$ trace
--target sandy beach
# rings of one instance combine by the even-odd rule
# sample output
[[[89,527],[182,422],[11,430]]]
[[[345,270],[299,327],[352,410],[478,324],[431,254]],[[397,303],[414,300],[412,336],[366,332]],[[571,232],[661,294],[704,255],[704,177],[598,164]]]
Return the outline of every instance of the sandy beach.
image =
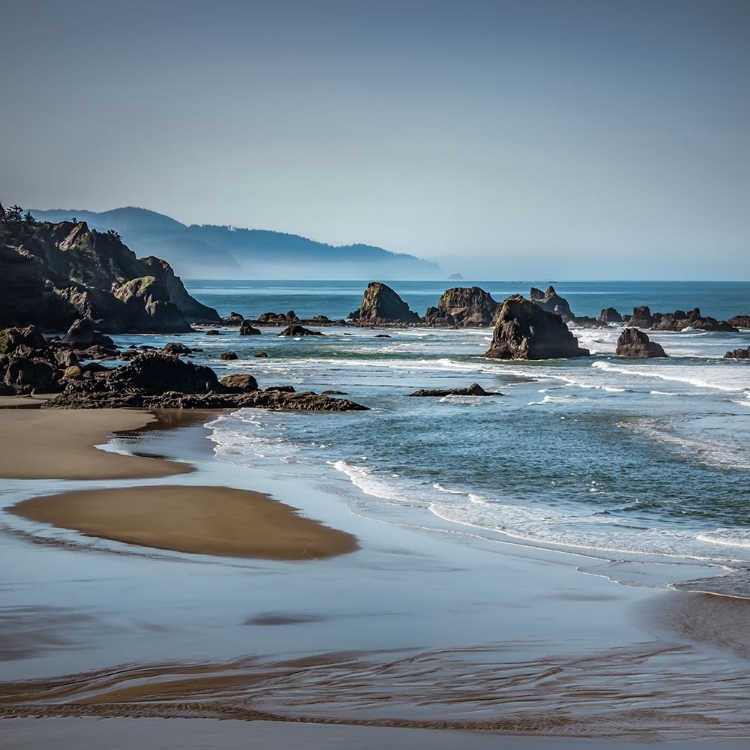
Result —
[[[750,712],[743,685],[750,681],[735,643],[730,649],[679,627],[700,604],[704,619],[711,619],[711,601],[691,594],[616,586],[602,574],[582,575],[575,567],[597,569],[594,561],[510,545],[462,541],[462,533],[427,533],[357,515],[312,474],[290,465],[281,475],[256,472],[213,459],[204,425],[216,415],[34,411],[0,410],[5,480],[0,495],[4,533],[0,556],[5,594],[0,625],[0,716],[3,726],[0,747],[51,746],[62,736],[70,746],[94,746],[132,727],[146,746],[164,746],[165,733],[180,746],[208,735],[230,747],[244,740],[314,747],[436,746],[565,747],[640,747],[642,742],[691,740],[691,747],[736,747]],[[131,430],[114,438],[118,453],[96,450],[118,430]],[[125,543],[134,554],[112,554],[108,540]],[[169,557],[151,557],[142,547],[172,551]]]

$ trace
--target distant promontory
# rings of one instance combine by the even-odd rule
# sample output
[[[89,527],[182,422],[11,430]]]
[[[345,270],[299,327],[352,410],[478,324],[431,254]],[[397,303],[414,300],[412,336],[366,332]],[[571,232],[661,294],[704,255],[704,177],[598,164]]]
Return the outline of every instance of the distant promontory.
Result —
[[[284,278],[289,279],[441,279],[446,276],[437,264],[411,255],[395,253],[382,248],[363,244],[340,246],[329,245],[297,235],[265,230],[212,225],[185,225],[165,215],[141,208],[127,207],[97,213],[81,209],[30,210],[36,219],[51,223],[85,221],[90,228],[105,232],[113,229],[138,256],[154,255],[167,261],[186,278],[221,279],[233,278],[256,279]]]

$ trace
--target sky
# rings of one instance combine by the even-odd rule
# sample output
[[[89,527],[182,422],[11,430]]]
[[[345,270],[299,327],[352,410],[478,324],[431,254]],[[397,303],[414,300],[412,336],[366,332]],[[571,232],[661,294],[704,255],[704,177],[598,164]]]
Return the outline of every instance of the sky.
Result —
[[[103,210],[130,205],[152,209],[187,223],[214,223],[295,233],[333,244],[366,243],[439,261],[445,270],[473,278],[638,279],[750,279],[750,0],[399,0],[263,0],[197,2],[192,0],[26,0],[2,5],[0,145],[0,202],[28,207]]]

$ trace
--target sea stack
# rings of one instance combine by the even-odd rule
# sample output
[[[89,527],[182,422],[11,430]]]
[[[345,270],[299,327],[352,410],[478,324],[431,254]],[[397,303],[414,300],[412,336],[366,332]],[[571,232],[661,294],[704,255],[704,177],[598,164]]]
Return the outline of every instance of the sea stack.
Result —
[[[410,310],[408,306],[393,289],[380,282],[371,282],[366,289],[361,306],[355,311],[349,314],[349,319],[365,325],[369,324],[374,325],[396,322],[401,323],[417,323],[420,319],[418,314]]]
[[[441,326],[476,327],[488,327],[493,325],[500,304],[493,299],[490,294],[479,287],[474,286],[469,288],[461,287],[448,289],[441,297],[437,307],[429,307],[425,316],[425,322],[430,325]]]
[[[515,359],[534,360],[568,358],[591,355],[589,350],[579,347],[577,338],[572,335],[560,316],[546,311],[534,303],[517,294],[505,300],[497,318],[491,346],[484,356],[506,360]]]
[[[629,327],[624,329],[618,340],[616,350],[616,355],[631,358],[644,358],[667,357],[662,346],[655,342],[650,341],[648,336],[644,333],[636,328]]]

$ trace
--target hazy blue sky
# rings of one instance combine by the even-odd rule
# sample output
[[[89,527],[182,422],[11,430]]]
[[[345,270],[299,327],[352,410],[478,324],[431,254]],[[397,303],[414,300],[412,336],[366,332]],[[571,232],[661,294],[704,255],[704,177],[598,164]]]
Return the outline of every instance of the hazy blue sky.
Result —
[[[750,0],[573,0],[348,2],[268,0],[264,2],[25,0],[2,4],[0,146],[0,200],[34,207],[107,209],[129,204],[147,207],[189,223],[224,223],[298,233],[335,244],[361,241],[440,260],[445,270],[496,278],[750,278]]]

